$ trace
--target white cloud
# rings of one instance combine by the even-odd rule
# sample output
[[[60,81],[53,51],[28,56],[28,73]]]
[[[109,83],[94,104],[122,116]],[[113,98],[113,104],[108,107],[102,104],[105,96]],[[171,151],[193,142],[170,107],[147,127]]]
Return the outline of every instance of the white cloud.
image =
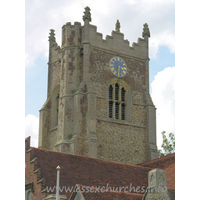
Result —
[[[152,39],[151,37],[149,44],[150,42],[150,58],[156,59],[157,54],[159,47],[163,45],[168,47],[171,53],[175,53],[175,45],[174,43],[175,39],[175,35],[171,32],[173,31],[167,30],[166,30],[161,33],[157,34],[156,33]]]
[[[128,39],[131,46],[133,42],[137,42],[137,38],[142,37],[143,25],[146,21],[149,25],[151,35],[150,42],[150,58],[156,58],[156,54],[159,46],[164,45],[168,46],[171,52],[174,53],[174,35],[175,30],[174,23],[174,0],[169,1],[165,0],[161,1],[156,0],[152,1],[142,0],[136,0],[132,1],[128,0],[123,1],[109,0],[96,1],[94,0],[76,0],[67,2],[63,0],[58,1],[48,0],[38,1],[40,0],[26,1],[26,20],[25,24],[26,32],[26,67],[31,67],[36,59],[39,57],[45,57],[47,60],[48,54],[48,38],[50,29],[55,29],[56,36],[56,40],[59,45],[61,44],[61,27],[67,22],[79,21],[83,24],[82,18],[84,10],[84,7],[89,6],[91,9],[92,24],[97,26],[97,31],[103,33],[103,36],[110,35],[115,28],[115,24],[118,18],[121,24],[121,30],[124,34],[124,39]]]
[[[157,144],[159,149],[162,143],[162,139],[161,132],[165,130],[168,135],[171,132],[175,134],[175,67],[169,67],[167,68],[166,68],[162,71],[157,73],[151,85],[152,89],[152,93],[151,95],[154,103],[157,109],[156,113],[157,115]]]
[[[39,118],[33,115],[29,114],[25,117],[25,137],[31,136],[31,146],[34,147],[38,147],[38,140],[39,124]]]

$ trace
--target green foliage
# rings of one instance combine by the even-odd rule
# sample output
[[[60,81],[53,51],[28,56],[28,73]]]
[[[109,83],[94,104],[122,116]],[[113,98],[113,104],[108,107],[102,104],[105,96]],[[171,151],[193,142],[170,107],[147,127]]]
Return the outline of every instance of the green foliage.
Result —
[[[75,93],[77,91],[74,89],[70,91],[72,92],[70,93]]]
[[[166,135],[166,132],[164,131],[161,133],[163,138],[163,142],[161,146],[162,147],[162,151],[161,148],[159,151],[158,149],[159,155],[159,157],[161,157],[175,152],[175,137],[173,133],[170,133],[169,136],[169,141]]]
[[[72,137],[72,132],[69,132],[68,135],[68,139],[71,139]]]

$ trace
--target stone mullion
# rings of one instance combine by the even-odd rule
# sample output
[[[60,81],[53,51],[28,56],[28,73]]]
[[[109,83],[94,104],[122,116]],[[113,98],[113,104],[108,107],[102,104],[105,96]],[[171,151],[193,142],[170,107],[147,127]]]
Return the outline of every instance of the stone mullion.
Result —
[[[126,99],[126,91],[127,91],[125,87],[123,85],[121,88],[121,92],[122,94],[122,89],[124,89],[124,100],[123,102],[121,98],[121,107],[122,109],[122,104],[124,104],[124,119],[126,119],[126,103],[127,105],[126,101],[127,97]],[[121,119],[122,117],[122,110],[121,112]]]
[[[114,83],[112,84],[113,88],[113,92],[112,96],[113,98],[112,99],[113,103],[113,107],[112,110],[113,108],[112,118],[115,119],[115,84]]]
[[[118,90],[119,94],[118,93],[119,97],[119,120],[121,120],[121,114],[122,116],[121,109],[121,103],[122,105],[121,96],[121,92],[122,86],[120,84],[119,88],[119,92]]]

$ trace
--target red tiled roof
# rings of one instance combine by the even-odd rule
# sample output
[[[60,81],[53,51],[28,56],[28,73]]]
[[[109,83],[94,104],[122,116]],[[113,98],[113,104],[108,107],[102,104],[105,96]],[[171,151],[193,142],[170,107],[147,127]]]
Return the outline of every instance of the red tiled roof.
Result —
[[[140,164],[137,164],[140,166],[154,168],[158,168],[162,169],[166,171],[167,179],[167,185],[168,189],[175,190],[175,153],[164,156],[163,157],[154,159]]]
[[[136,188],[138,187],[147,187],[148,183],[148,172],[153,168],[134,165],[124,164],[115,162],[111,162],[99,159],[92,158],[84,156],[75,155],[47,150],[40,149],[36,148],[32,148],[31,152],[33,158],[37,157],[37,164],[41,171],[41,178],[45,178],[45,187],[51,187],[56,186],[56,168],[58,165],[61,167],[60,174],[60,187],[73,187],[77,184],[89,186],[94,186],[99,187],[106,186],[108,183],[110,187],[122,187],[131,186]],[[133,188],[131,192],[135,192]],[[66,195],[69,197],[70,193]],[[63,194],[67,194],[64,191]]]
[[[143,194],[140,194],[133,190],[139,187],[145,189],[139,191],[142,193],[148,187],[148,172],[153,169],[156,168],[164,169],[167,174],[167,181],[168,189],[175,190],[175,154],[170,155],[145,162],[137,165],[133,165],[114,162],[83,156],[70,154],[48,150],[46,150],[35,148],[30,148],[30,138],[26,138],[26,148],[25,146],[26,161],[28,164],[25,173],[31,177],[35,177],[34,175],[30,175],[30,173],[34,174],[38,174],[37,183],[42,183],[41,190],[45,188],[52,188],[56,186],[56,168],[59,164],[61,168],[60,173],[60,188],[74,188],[78,184],[84,186],[91,187],[93,186],[102,188],[107,186],[112,188],[123,187],[127,186],[130,193],[124,192],[109,192],[93,194],[94,193],[84,193],[86,199],[96,199],[94,200],[102,199],[106,200],[115,199],[134,199],[132,200],[142,199]],[[60,193],[69,197],[72,191],[66,193],[65,189]],[[34,180],[30,179],[26,179],[26,183]],[[56,193],[55,187],[54,190],[48,193]],[[133,189],[130,191],[130,187]]]
[[[150,164],[154,165],[154,163],[159,164],[160,166],[160,164],[165,162],[167,160],[172,159],[170,158],[175,159],[175,153],[173,153],[162,157],[151,160],[138,164],[138,165],[143,166],[148,165],[152,165]]]

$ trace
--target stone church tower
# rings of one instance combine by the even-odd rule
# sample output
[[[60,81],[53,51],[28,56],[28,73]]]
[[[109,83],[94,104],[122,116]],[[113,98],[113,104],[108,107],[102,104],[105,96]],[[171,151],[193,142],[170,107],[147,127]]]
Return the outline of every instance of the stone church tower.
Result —
[[[62,42],[61,47],[57,45],[55,37],[54,30],[50,30],[49,43],[48,84],[48,90],[47,99],[40,111],[39,138],[39,148],[93,157],[106,160],[132,164],[140,163],[158,157],[156,142],[156,109],[151,99],[149,92],[149,51],[148,42],[150,35],[148,25],[144,23],[143,34],[142,32],[143,39],[139,38],[137,43],[133,43],[131,48],[128,40],[124,40],[124,34],[120,32],[120,22],[117,20],[115,31],[112,31],[112,36],[106,36],[106,40],[102,39],[102,34],[97,32],[97,27],[90,24],[91,20],[90,8],[86,7],[83,17],[84,25],[76,21],[73,26],[69,21],[62,28]]]

